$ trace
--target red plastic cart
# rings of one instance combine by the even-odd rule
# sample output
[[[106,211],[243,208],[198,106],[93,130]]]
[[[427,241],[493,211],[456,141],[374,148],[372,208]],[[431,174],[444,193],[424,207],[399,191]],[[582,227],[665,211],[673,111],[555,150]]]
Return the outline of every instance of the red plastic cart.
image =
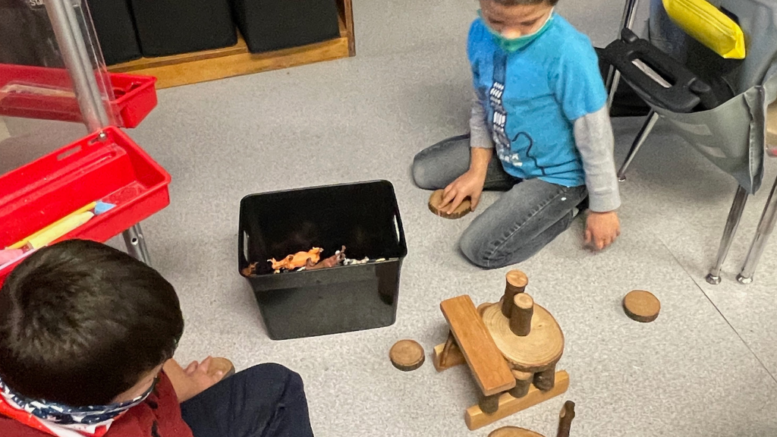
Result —
[[[69,0],[46,0],[45,5],[66,69],[0,64],[0,115],[62,121],[83,121],[91,134],[21,167],[0,176],[0,249],[10,246],[93,202],[100,201],[116,205],[57,240],[80,238],[103,242],[123,232],[129,253],[148,264],[149,258],[139,223],[169,204],[169,174],[117,127],[136,127],[156,105],[155,78],[122,74],[107,74],[87,11],[75,8]],[[17,259],[0,267],[0,284],[21,260]]]

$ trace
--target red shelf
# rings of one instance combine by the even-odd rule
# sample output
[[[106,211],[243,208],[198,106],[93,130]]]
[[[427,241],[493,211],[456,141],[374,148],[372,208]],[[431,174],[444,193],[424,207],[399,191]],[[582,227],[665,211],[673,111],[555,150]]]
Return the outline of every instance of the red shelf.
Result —
[[[0,116],[19,117],[63,121],[82,122],[83,118],[72,90],[72,83],[66,69],[35,67],[6,64],[0,64]],[[157,103],[157,98],[155,89],[156,77],[114,73],[109,74],[115,99],[109,104],[121,127],[134,128],[153,110]],[[35,87],[39,91],[47,89],[50,93],[46,95],[31,93],[27,86]]]
[[[168,187],[171,179],[168,173],[126,135],[117,128],[110,127],[102,131],[108,136],[103,142],[98,139],[97,134],[91,135],[0,177],[0,244],[0,248],[9,246],[92,202],[100,200],[115,204],[115,208],[94,218],[79,228],[64,236],[61,240],[79,238],[103,242],[122,232],[167,206],[169,202]],[[15,264],[0,270],[0,284],[13,268]]]

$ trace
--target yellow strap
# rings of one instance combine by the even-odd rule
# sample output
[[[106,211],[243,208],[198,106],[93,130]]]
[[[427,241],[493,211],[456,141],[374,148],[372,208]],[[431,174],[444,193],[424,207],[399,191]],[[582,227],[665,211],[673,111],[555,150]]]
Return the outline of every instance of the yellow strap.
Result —
[[[673,22],[698,41],[724,58],[729,59],[744,59],[746,55],[745,37],[741,27],[729,17],[705,0],[663,0],[663,5]]]

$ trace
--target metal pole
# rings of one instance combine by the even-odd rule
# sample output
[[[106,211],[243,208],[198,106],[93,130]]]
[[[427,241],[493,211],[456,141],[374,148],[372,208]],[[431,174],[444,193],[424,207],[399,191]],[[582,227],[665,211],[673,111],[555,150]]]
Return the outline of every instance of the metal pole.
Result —
[[[777,219],[777,179],[775,182],[760,220],[755,237],[752,243],[742,270],[736,279],[743,284],[748,284],[752,282],[755,271],[770,236],[774,230]]]
[[[149,265],[151,264],[150,257],[145,242],[144,236],[140,224],[138,223],[123,233],[124,240],[129,254],[139,260]]]
[[[636,15],[636,10],[639,4],[639,0],[627,0],[624,9],[618,35],[617,38],[621,38],[621,31],[625,28],[632,30]],[[622,75],[612,66],[610,65],[605,83],[608,94],[607,106],[611,107]]]
[[[95,77],[95,67],[91,62],[88,49],[82,33],[82,29],[71,0],[45,0],[45,5],[66,67],[72,80],[75,94],[86,125],[90,132],[98,132],[112,123],[103,101],[102,94]],[[122,233],[129,254],[145,263],[150,265],[150,259],[140,223]]]
[[[722,266],[728,254],[738,227],[747,201],[748,195],[747,191],[741,186],[739,186],[736,193],[727,221],[723,236],[721,242],[715,266],[711,270],[705,280],[712,285],[718,285],[721,281],[720,275]]]
[[[629,167],[636,155],[644,144],[651,131],[652,131],[660,117],[653,109],[648,114],[646,122],[635,139],[627,157],[618,173],[618,180],[622,182],[626,181],[626,173]]]
[[[79,23],[75,18],[72,4],[65,0],[45,0],[45,6],[57,40],[63,60],[72,80],[75,94],[85,122],[90,132],[96,132],[109,125],[109,119],[97,86],[92,66],[90,62]]]

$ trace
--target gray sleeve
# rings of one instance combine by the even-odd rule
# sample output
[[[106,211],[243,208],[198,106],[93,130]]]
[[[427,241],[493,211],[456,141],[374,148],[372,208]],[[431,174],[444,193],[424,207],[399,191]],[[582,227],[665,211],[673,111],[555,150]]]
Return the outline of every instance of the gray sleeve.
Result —
[[[607,212],[619,209],[621,202],[614,160],[614,137],[606,104],[601,110],[586,115],[574,121],[574,135],[577,147],[582,158],[589,198],[589,207],[592,212]]]
[[[472,104],[471,106],[470,129],[471,136],[470,143],[471,147],[484,148],[495,148],[489,131],[487,125],[487,116],[485,108],[477,94],[478,93],[473,92]]]

